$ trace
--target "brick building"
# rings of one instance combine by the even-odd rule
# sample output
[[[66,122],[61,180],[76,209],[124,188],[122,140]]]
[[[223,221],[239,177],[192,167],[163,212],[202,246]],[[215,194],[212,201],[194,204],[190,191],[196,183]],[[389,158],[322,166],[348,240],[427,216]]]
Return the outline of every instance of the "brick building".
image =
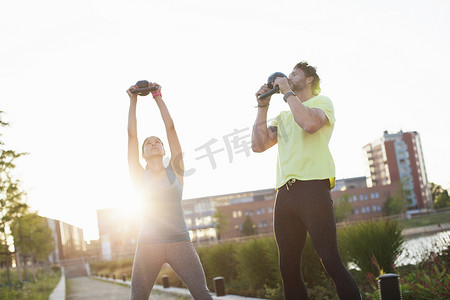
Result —
[[[431,196],[419,134],[416,132],[401,132],[390,134],[386,131],[382,137],[363,147],[367,157],[369,173],[368,182],[370,187],[393,184],[402,185],[406,195],[406,199],[409,210],[421,210],[430,208],[432,201]]]

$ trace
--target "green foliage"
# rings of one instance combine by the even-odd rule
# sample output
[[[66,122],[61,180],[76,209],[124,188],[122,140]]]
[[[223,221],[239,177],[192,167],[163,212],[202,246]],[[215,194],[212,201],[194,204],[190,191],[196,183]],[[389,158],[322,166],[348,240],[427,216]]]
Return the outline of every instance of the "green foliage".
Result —
[[[242,225],[242,229],[241,231],[244,236],[247,236],[254,235],[257,233],[255,227],[256,227],[253,222],[253,221],[250,216],[247,215]]]
[[[246,287],[250,290],[257,291],[265,287],[271,288],[275,288],[281,283],[281,279],[276,262],[278,250],[274,238],[263,238],[261,239],[254,239],[246,242],[240,245],[237,250],[236,257],[238,263],[237,268],[238,278],[243,287]],[[256,296],[264,296],[258,294]]]
[[[237,280],[237,273],[236,268],[237,264],[236,257],[236,250],[239,244],[229,243],[225,243],[212,246],[208,247],[204,247],[197,249],[198,254],[204,268],[208,284],[210,288],[214,287],[213,279],[218,276],[223,276],[227,281],[227,287],[233,287],[237,285],[236,278]]]
[[[450,243],[448,248],[443,251],[439,254],[434,253],[430,253],[429,257],[424,260],[417,265],[413,266],[408,266],[399,270],[403,299],[408,300],[424,299],[443,300],[450,299],[450,275],[449,271],[450,251]]]
[[[326,276],[327,276],[320,260],[314,249],[310,236],[308,234],[302,256],[302,264],[301,268],[304,281],[309,286],[315,286],[321,283]]]
[[[393,196],[389,195],[383,205],[382,209],[383,215],[388,216],[393,215],[397,215],[405,212],[407,208],[406,192],[404,188],[404,185],[411,179],[407,178],[409,179],[405,179],[398,183],[398,189]]]
[[[449,248],[438,256],[439,264],[434,256],[416,266],[394,267],[393,263],[402,248],[401,228],[395,221],[370,221],[338,229],[338,246],[345,266],[349,262],[356,264],[361,270],[350,269],[365,299],[370,300],[379,300],[376,277],[383,273],[391,272],[399,274],[402,288],[403,298],[408,300],[425,299],[448,299],[449,272]],[[209,288],[214,291],[213,277],[223,276],[225,280],[226,290],[229,294],[278,300],[284,299],[281,277],[278,266],[278,250],[274,238],[256,238],[242,242],[225,243],[198,248],[197,251],[202,262]],[[337,300],[337,295],[333,282],[325,273],[308,236],[302,258],[302,270],[310,299],[322,299]],[[170,267],[165,266],[161,271],[157,281],[160,285],[162,275],[169,275],[170,286],[184,286]],[[124,263],[103,262],[90,265],[92,272],[100,267],[104,269],[122,266],[123,267]],[[435,298],[429,298],[431,294]]]
[[[333,283],[331,279],[327,278],[324,278],[322,283],[320,284],[315,285],[310,288],[309,287],[307,288],[308,292],[308,298],[310,299],[331,300],[338,300],[338,297]]]
[[[21,255],[32,255],[36,260],[41,261],[46,260],[49,255],[55,248],[52,232],[44,218],[40,217],[35,213],[28,213],[30,214],[25,214],[17,218],[12,222],[11,229],[16,249],[19,251]]]
[[[393,221],[367,221],[358,223],[354,225],[345,227],[338,232],[338,239],[341,246],[341,252],[349,261],[354,263],[361,269],[363,273],[379,274],[381,272],[374,263],[375,262],[386,272],[393,272],[393,264],[397,256],[402,251],[403,239],[401,234],[402,230],[397,222]]]
[[[438,209],[448,207],[450,206],[450,197],[447,190],[443,189],[442,186],[432,183],[430,183],[432,194],[433,203],[433,207],[434,209]]]
[[[2,247],[2,252],[9,252],[9,247],[8,242],[10,234],[9,233],[9,227],[12,221],[28,210],[28,206],[24,200],[25,193],[21,188],[20,181],[14,178],[15,160],[27,153],[19,153],[13,150],[3,149],[4,142],[0,141],[0,167],[0,240],[4,240],[4,247]],[[10,265],[9,260],[9,256],[6,256],[7,281],[10,281],[10,275],[9,271]],[[4,127],[9,124],[0,120],[0,126]],[[0,111],[0,116],[4,112]]]
[[[450,218],[450,211],[447,211],[443,212],[431,213],[426,215],[414,217],[407,219],[399,220],[400,225],[403,229],[419,227],[438,224],[444,224],[449,222]]]
[[[228,223],[227,216],[219,209],[221,208],[217,208],[217,209],[213,216],[215,224],[215,226],[217,233],[217,237],[219,241],[221,238],[221,234],[228,229],[227,228]]]
[[[96,274],[108,274],[109,276],[116,275],[118,279],[124,274],[131,277],[131,272],[134,258],[130,258],[126,259],[123,259],[111,261],[101,261],[90,263],[90,267],[91,273]]]
[[[353,205],[349,202],[350,196],[351,195],[342,195],[342,196],[338,198],[334,206],[334,209],[335,219],[337,223],[345,221],[347,218],[351,213]]]
[[[22,284],[18,283],[16,276],[16,272],[13,273],[12,283],[7,285],[0,285],[0,300],[11,300],[15,299],[30,300],[47,300],[49,296],[54,289],[58,283],[61,277],[61,273],[59,269],[56,271],[50,271],[39,275],[37,281],[29,281]]]
[[[401,213],[405,211],[406,207],[406,203],[402,198],[398,197],[394,197],[388,196],[386,200],[383,205],[382,210],[384,216],[396,215]]]

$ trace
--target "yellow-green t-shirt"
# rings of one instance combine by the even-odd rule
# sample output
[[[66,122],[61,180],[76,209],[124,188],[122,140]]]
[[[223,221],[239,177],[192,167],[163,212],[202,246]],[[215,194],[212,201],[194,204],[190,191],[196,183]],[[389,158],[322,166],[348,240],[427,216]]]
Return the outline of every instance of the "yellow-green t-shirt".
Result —
[[[335,120],[333,104],[327,96],[318,95],[304,102],[303,105],[310,108],[318,108],[323,110],[329,121],[320,129],[314,133],[310,134],[303,130],[295,121],[291,111],[282,111],[270,125],[277,127],[278,148],[277,171],[276,187],[277,189],[284,185],[289,179],[307,180],[330,179],[330,187],[333,188],[335,184],[335,167],[333,159],[328,146],[334,127]]]

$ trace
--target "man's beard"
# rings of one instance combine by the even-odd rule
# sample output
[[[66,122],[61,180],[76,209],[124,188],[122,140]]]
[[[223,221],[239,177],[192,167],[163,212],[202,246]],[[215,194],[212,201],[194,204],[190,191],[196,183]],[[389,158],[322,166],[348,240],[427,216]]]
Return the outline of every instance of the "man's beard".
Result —
[[[300,81],[295,83],[294,82],[290,82],[290,86],[293,91],[298,92],[302,92],[306,87],[306,82],[304,81]]]

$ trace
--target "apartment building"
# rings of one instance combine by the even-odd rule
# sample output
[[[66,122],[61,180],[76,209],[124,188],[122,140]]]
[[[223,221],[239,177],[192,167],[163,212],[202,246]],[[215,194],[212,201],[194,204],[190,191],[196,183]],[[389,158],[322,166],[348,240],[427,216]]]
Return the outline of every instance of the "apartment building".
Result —
[[[420,138],[418,132],[407,132],[389,133],[385,131],[383,136],[376,140],[364,146],[363,148],[367,156],[368,166],[368,181],[369,187],[397,184],[401,184],[405,193],[408,207],[408,210],[421,210],[430,208],[432,203],[431,194],[428,181]]]

